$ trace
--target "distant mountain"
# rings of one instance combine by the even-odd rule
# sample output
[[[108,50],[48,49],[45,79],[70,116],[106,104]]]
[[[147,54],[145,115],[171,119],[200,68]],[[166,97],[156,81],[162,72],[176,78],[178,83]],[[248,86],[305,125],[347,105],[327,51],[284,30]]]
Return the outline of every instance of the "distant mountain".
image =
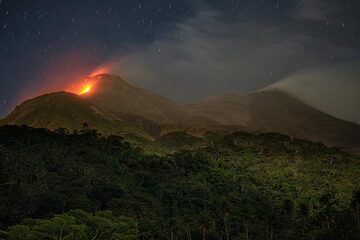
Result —
[[[92,87],[91,92],[80,95],[63,92],[44,95],[21,103],[9,116],[0,121],[0,125],[6,124],[25,125],[33,127],[54,129],[59,128],[80,129],[85,122],[92,128],[96,128],[100,133],[108,134],[133,135],[152,140],[174,132],[181,132],[202,138],[208,131],[221,132],[241,131],[264,132],[276,132],[299,138],[323,143],[329,146],[341,147],[360,152],[360,126],[354,123],[341,120],[326,114],[306,104],[294,97],[282,91],[276,90],[266,90],[244,96],[236,95],[218,96],[190,105],[182,106],[156,94],[124,81],[118,76],[106,74],[102,74],[89,77],[87,81]]]
[[[251,131],[272,132],[276,132],[295,137],[323,143],[329,146],[337,146],[347,148],[356,151],[360,151],[360,126],[356,124],[338,119],[315,109],[286,93],[278,90],[267,90],[243,96],[233,95],[222,96],[210,98],[198,103],[187,106],[189,113],[199,116],[205,117],[215,121],[222,125],[228,125],[232,126],[241,125],[246,127]]]
[[[46,128],[53,130],[60,128],[65,128],[71,130],[84,130],[84,123],[86,123],[87,127],[96,129],[100,132],[107,134],[132,134],[147,138],[151,138],[148,134],[123,120],[108,113],[103,111],[97,106],[84,99],[78,95],[66,92],[57,92],[59,93],[46,94],[26,101],[21,104],[9,115],[0,121],[0,125],[8,124],[9,125],[25,125],[37,128]]]

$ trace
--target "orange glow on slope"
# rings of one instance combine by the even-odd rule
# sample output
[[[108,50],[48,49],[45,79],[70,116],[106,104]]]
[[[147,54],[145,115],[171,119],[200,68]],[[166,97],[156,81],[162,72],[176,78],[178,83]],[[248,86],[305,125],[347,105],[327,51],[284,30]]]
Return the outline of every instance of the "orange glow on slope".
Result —
[[[94,70],[86,77],[81,80],[80,79],[76,81],[71,85],[65,88],[65,91],[79,95],[86,95],[90,94],[96,90],[98,83],[99,79],[102,78],[98,75],[109,73],[111,66],[110,64],[106,65],[105,65],[98,67]]]
[[[89,94],[94,91],[95,87],[96,86],[99,79],[99,75],[108,73],[110,68],[110,66],[101,66],[103,67],[99,67],[96,69],[89,75],[84,79],[82,81],[78,81],[73,84],[66,89],[65,91],[73,93],[79,95],[85,95]]]
[[[92,92],[93,92],[94,88],[94,83],[93,79],[90,79],[88,78],[80,82],[75,83],[68,87],[65,91],[68,92],[73,93],[79,95],[83,95],[88,94]]]
[[[79,92],[79,95],[82,95],[86,93],[90,92],[91,88],[92,90],[92,86],[89,82],[88,84],[85,84],[81,89]]]

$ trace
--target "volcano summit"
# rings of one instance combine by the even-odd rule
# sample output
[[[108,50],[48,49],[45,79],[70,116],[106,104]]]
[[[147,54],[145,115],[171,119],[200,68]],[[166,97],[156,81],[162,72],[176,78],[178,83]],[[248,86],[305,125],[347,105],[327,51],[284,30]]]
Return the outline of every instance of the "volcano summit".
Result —
[[[0,122],[1,125],[27,125],[32,127],[49,129],[66,128],[70,130],[80,130],[84,123],[104,134],[117,134],[124,135],[133,134],[151,140],[172,132],[183,132],[200,137],[208,131],[226,132],[239,130],[253,132],[278,132],[292,137],[324,143],[325,145],[343,148],[356,152],[360,151],[360,125],[338,119],[320,111],[295,98],[283,91],[271,89],[243,96],[237,95],[232,95],[213,97],[200,102],[188,105],[180,105],[154,93],[129,83],[114,75],[104,74],[90,76],[86,81],[88,88],[80,95],[65,92],[61,92],[43,95],[26,101],[21,104],[11,113]]]

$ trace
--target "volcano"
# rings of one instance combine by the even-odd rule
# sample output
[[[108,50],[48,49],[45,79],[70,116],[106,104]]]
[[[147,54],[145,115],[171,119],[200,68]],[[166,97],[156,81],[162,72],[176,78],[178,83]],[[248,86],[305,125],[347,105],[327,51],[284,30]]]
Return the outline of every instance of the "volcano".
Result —
[[[93,103],[99,106],[103,109],[119,116],[122,116],[138,118],[162,125],[194,125],[198,124],[201,125],[205,120],[199,117],[189,114],[184,107],[161,96],[154,93],[131,84],[123,80],[119,77],[115,75],[104,74],[100,74],[93,77],[92,80],[95,90],[90,94],[84,94],[84,98]]]
[[[79,131],[83,130],[84,125],[97,130],[102,133],[107,134],[117,134],[121,135],[126,134],[133,134],[148,139],[153,139],[148,134],[123,120],[104,111],[92,103],[75,94],[64,92],[56,92],[58,93],[47,94],[25,101],[15,108],[15,110],[9,115],[0,121],[0,125],[25,125],[36,128],[46,128],[52,130],[62,128]]]
[[[335,118],[312,107],[283,91],[277,90],[268,90],[246,95],[231,95],[212,97],[200,102],[184,106],[169,100],[157,94],[125,81],[118,76],[107,74],[93,75],[86,80],[86,84],[91,84],[91,88],[79,95],[66,92],[48,94],[31,99],[17,106],[15,110],[2,120],[0,124],[21,125],[27,125],[32,127],[53,129],[60,128],[66,128],[72,130],[80,130],[84,123],[104,134],[134,134],[151,140],[172,132],[185,132],[198,137],[209,131],[235,131],[240,130],[254,132],[277,132],[294,137],[323,143],[329,146],[336,146],[356,152],[360,152],[360,125]]]
[[[211,119],[222,125],[237,126],[239,125],[244,126],[251,132],[275,132],[298,138],[322,143],[328,146],[332,146],[343,147],[358,152],[360,149],[360,125],[339,119],[322,112],[310,106],[289,94],[283,91],[275,90],[266,90],[243,96],[239,95],[229,95],[210,98],[195,104],[188,105],[187,108],[191,114],[193,114]]]

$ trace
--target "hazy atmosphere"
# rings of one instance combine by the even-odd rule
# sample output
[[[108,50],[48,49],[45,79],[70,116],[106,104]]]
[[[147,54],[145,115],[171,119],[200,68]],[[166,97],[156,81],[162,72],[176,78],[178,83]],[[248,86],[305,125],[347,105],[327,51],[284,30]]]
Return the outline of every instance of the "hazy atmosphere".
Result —
[[[360,8],[357,1],[314,0],[238,1],[150,1],[71,1],[64,3],[60,1],[19,1],[1,0],[0,5],[0,19],[1,23],[0,40],[0,115],[5,114],[23,100],[45,92],[61,90],[73,82],[85,77],[99,66],[117,74],[126,80],[137,84],[181,103],[190,103],[210,96],[224,94],[242,94],[256,91],[281,80],[301,76],[304,71],[312,72],[315,85],[310,87],[312,92],[309,96],[318,95],[316,100],[321,110],[325,110],[343,119],[359,122],[358,104],[349,106],[348,99],[359,99],[359,91],[347,91],[346,86],[351,85],[351,89],[360,89],[358,67],[360,59]],[[337,98],[338,107],[321,109],[324,98]],[[330,82],[344,88],[340,96],[326,90]],[[334,78],[329,80],[325,70],[341,67],[342,71]],[[350,114],[340,111],[345,106],[354,113]],[[304,85],[302,95],[306,95],[308,85]],[[313,101],[308,96],[306,101]]]
[[[360,240],[360,0],[63,0],[0,0],[0,240],[274,240]]]

